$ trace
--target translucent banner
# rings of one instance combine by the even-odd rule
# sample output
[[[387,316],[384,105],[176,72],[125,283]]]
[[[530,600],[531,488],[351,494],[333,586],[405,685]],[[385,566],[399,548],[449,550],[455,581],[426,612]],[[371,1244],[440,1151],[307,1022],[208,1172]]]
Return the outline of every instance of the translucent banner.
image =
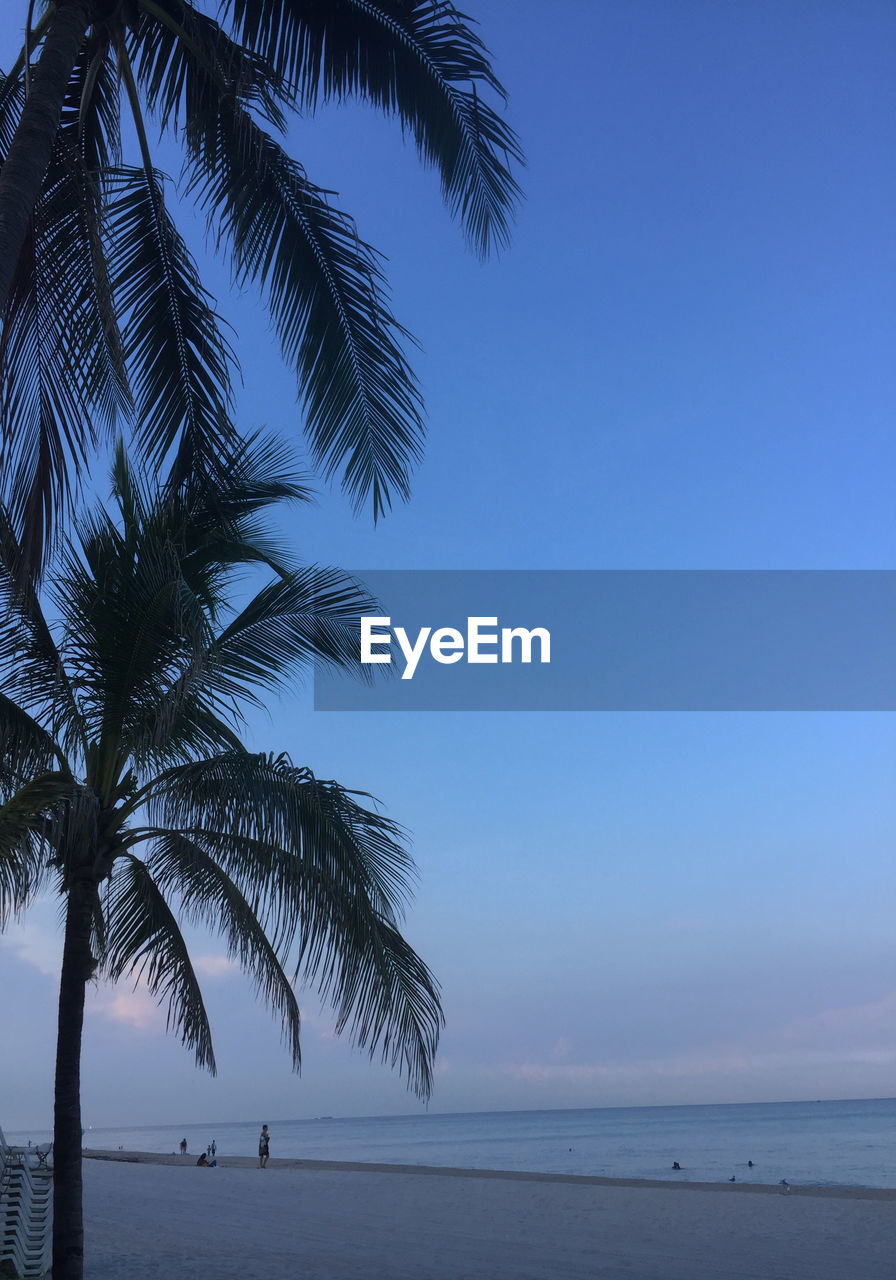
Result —
[[[341,671],[319,664],[315,673],[315,709],[323,711],[358,710],[733,711],[896,710],[896,571],[384,571],[356,572],[378,603],[357,620],[357,660]]]

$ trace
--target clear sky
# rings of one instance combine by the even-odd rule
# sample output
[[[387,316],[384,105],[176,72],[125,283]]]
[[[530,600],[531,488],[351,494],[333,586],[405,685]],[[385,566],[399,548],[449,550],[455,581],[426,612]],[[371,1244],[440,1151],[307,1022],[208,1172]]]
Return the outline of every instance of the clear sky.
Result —
[[[524,203],[511,250],[485,266],[470,256],[440,203],[438,186],[391,124],[358,109],[335,109],[293,125],[289,143],[319,184],[336,190],[366,238],[388,255],[395,311],[423,344],[415,363],[428,401],[429,442],[411,502],[376,528],[325,489],[317,506],[284,518],[304,558],[355,568],[893,568],[896,376],[894,372],[896,12],[882,0],[718,4],[656,0],[469,0],[510,96],[508,114],[528,153]],[[390,815],[412,828],[421,881],[405,932],[441,980],[447,1021],[431,1108],[437,1111],[893,1095],[896,1078],[896,968],[893,945],[896,724],[892,715],[815,713],[314,714],[307,691],[277,703],[252,726],[252,742],[380,796]],[[292,1077],[274,1025],[213,939],[197,938],[220,1065],[215,1081],[196,1071],[151,1002],[125,985],[90,991],[84,1049],[84,1122],[91,1125],[391,1113],[418,1107],[396,1077],[333,1039],[330,1016],[307,998],[302,1078]],[[8,1129],[49,1124],[59,951],[54,902],[0,940],[1,1122]],[[240,424],[298,431],[294,387],[252,296],[233,297],[225,271],[209,261],[207,278],[236,329],[244,377]]]

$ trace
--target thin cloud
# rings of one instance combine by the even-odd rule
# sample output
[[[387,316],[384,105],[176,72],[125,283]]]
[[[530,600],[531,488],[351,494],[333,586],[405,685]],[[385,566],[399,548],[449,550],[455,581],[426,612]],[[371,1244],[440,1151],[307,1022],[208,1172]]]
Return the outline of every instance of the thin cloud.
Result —
[[[194,969],[199,973],[213,979],[225,977],[239,970],[239,966],[236,961],[231,958],[224,956],[209,955],[195,957],[193,961]]]
[[[575,1085],[609,1081],[622,1083],[648,1079],[683,1079],[704,1076],[727,1076],[849,1063],[876,1066],[896,1064],[896,992],[876,1001],[828,1010],[753,1037],[749,1045],[731,1041],[668,1056],[621,1061],[575,1063],[563,1060],[557,1049],[561,1041],[549,1052],[548,1061],[506,1064],[497,1071],[518,1080],[541,1085]]]
[[[62,937],[44,930],[36,926],[12,924],[0,938],[0,948],[12,951],[17,959],[33,968],[45,976],[58,980],[61,972],[62,954]]]
[[[556,1063],[560,1063],[568,1061],[572,1053],[572,1045],[569,1039],[565,1036],[561,1036],[552,1047],[548,1055],[551,1062]]]
[[[130,992],[118,992],[113,995],[101,996],[93,1004],[92,1011],[111,1021],[124,1024],[140,1030],[155,1030],[165,1026],[165,1016],[155,1000],[146,990],[139,988]]]
[[[851,1006],[833,1008],[797,1020],[782,1030],[779,1037],[789,1044],[810,1048],[837,1045],[848,1050],[859,1044],[868,1048],[888,1050],[896,1046],[896,991],[878,1000]]]

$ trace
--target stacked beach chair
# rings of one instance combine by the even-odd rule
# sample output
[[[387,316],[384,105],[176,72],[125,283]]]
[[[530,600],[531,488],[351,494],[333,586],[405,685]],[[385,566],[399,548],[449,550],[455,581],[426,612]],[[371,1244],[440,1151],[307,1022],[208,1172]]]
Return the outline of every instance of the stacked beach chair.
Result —
[[[25,1280],[39,1280],[50,1273],[52,1258],[52,1183],[51,1149],[8,1147],[0,1129],[0,1275],[9,1274],[10,1262],[15,1274]]]

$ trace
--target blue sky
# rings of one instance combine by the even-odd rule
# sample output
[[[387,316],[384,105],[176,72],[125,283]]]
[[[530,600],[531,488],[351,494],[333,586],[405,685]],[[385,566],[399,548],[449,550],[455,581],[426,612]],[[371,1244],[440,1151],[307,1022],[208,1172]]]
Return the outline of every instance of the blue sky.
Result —
[[[886,3],[590,3],[483,0],[472,7],[510,96],[508,114],[527,151],[526,196],[510,251],[485,266],[469,255],[441,205],[437,185],[392,124],[352,107],[294,124],[289,142],[316,182],[332,188],[388,261],[395,311],[423,346],[415,361],[428,403],[429,442],[411,501],[376,528],[323,488],[317,506],[282,517],[304,558],[358,568],[879,568],[894,567],[894,137],[894,11]],[[447,1019],[432,1110],[460,1110],[892,1095],[896,1061],[896,968],[892,951],[895,719],[885,714],[313,714],[308,690],[274,704],[251,728],[252,741],[375,794],[413,833],[421,881],[405,932],[441,978]],[[399,1080],[332,1038],[330,1017],[308,996],[302,1078],[292,1077],[273,1024],[211,939],[197,939],[216,1039],[219,1078],[199,1074],[146,998],[125,986],[90,993],[84,1057],[84,1123],[155,1123],[415,1110]],[[49,1123],[58,953],[53,903],[1,940],[0,1024],[7,1031],[0,1119],[7,1129]],[[244,379],[239,422],[297,432],[296,394],[259,307],[230,293],[226,272],[209,260],[206,278],[236,329]]]

